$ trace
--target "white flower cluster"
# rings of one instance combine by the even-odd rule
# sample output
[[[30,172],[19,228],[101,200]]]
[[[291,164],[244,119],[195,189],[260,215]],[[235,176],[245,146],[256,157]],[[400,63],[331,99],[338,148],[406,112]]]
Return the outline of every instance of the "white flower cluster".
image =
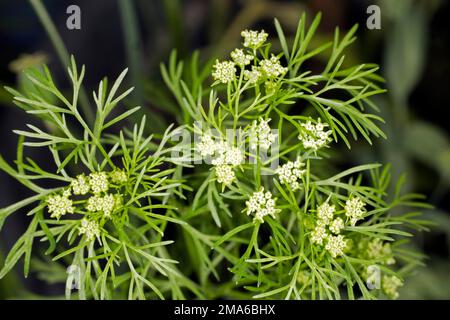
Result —
[[[329,226],[330,231],[335,234],[339,234],[341,230],[345,227],[344,222],[342,218],[338,217],[339,218],[334,219]]]
[[[358,197],[351,197],[353,198],[347,200],[345,206],[345,213],[346,215],[350,220],[351,225],[354,226],[358,220],[362,219],[364,214],[365,212],[366,214],[365,203]]]
[[[399,297],[398,288],[404,285],[403,284],[403,283],[398,277],[394,276],[386,276],[386,275],[382,277],[382,289],[388,298],[392,299],[396,299]]]
[[[82,219],[80,228],[79,229],[79,234],[85,234],[88,241],[91,241],[100,235],[100,231],[98,223],[95,221],[86,219]]]
[[[311,235],[311,239],[312,243],[320,245],[323,245],[324,240],[326,240],[328,236],[328,234],[326,231],[325,227],[322,225],[317,225],[313,231]]]
[[[334,258],[342,255],[344,250],[347,245],[347,240],[340,234],[341,230],[345,227],[344,222],[340,217],[333,219],[336,210],[334,205],[330,205],[327,201],[317,207],[317,220],[315,228],[311,235],[311,242],[318,245],[323,245],[325,242],[325,248]]]
[[[270,59],[265,59],[261,61],[260,62],[260,70],[262,74],[268,78],[273,78],[277,77],[286,73],[288,69],[285,67],[281,66],[279,59],[279,58],[272,54]]]
[[[239,66],[243,67],[249,64],[250,64],[254,57],[252,56],[254,55],[247,54],[241,49],[236,49],[230,53],[231,57],[235,63]]]
[[[262,223],[264,222],[264,217],[269,215],[275,218],[275,214],[281,210],[276,209],[276,199],[274,199],[271,192],[269,191],[264,192],[263,186],[260,191],[254,192],[248,201],[246,201],[247,215],[254,214],[254,221],[258,221]]]
[[[46,201],[49,213],[50,213],[52,218],[54,218],[59,219],[59,218],[67,213],[74,213],[75,208],[73,206],[73,202],[69,198],[70,193],[65,193],[62,195],[53,195],[48,197]]]
[[[265,86],[267,92],[271,94],[276,87],[276,83],[270,81],[275,78],[285,74],[288,69],[282,66],[279,60],[279,58],[272,54],[271,59],[265,59],[260,61],[258,66],[252,66],[252,70],[244,70],[244,77],[250,84],[254,84],[262,79],[266,79]]]
[[[217,59],[216,62],[214,66],[214,70],[212,74],[213,78],[217,81],[219,81],[222,83],[228,83],[236,79],[236,72],[235,63],[232,61],[227,61],[219,62]]]
[[[250,49],[241,49],[237,48],[230,53],[231,60],[222,61],[216,60],[212,74],[214,80],[223,83],[229,83],[236,80],[237,65],[243,69],[243,78],[252,86],[262,79],[266,79],[266,89],[268,89],[267,84],[272,85],[269,89],[273,87],[271,80],[284,74],[287,72],[288,68],[282,66],[278,57],[272,54],[270,58],[262,60],[252,65],[250,70],[244,70],[245,67],[250,64],[255,59],[256,49],[260,48],[266,41],[268,34],[263,31],[245,30],[240,33],[244,39],[243,46]]]
[[[293,191],[300,189],[300,181],[306,170],[300,169],[305,165],[298,157],[294,162],[290,161],[276,169],[276,173],[278,174],[281,185],[282,184],[288,185],[291,189]]]
[[[217,148],[217,144],[215,140],[213,138],[211,134],[202,134],[201,140],[197,145],[197,150],[200,154],[203,157],[212,156],[215,152]]]
[[[250,129],[250,147],[253,151],[259,146],[260,150],[264,150],[264,151],[268,150],[276,138],[276,135],[272,133],[272,130],[268,124],[272,119],[263,120],[261,117],[258,123],[255,119]]]
[[[116,169],[111,172],[94,172],[86,176],[82,173],[73,179],[68,187],[64,189],[63,193],[49,196],[46,201],[48,210],[52,218],[60,219],[65,214],[75,212],[75,207],[73,202],[70,198],[72,195],[81,196],[89,195],[86,201],[80,201],[85,208],[80,208],[80,212],[85,209],[87,215],[93,213],[102,212],[101,217],[111,218],[111,215],[122,206],[122,195],[119,193],[115,194],[107,193],[110,188],[117,189],[122,185],[127,182],[127,175],[122,169]],[[92,221],[92,215],[89,219],[85,218],[81,221],[81,225],[79,229],[79,234],[85,234],[88,241],[89,241],[99,236],[100,232],[98,216]]]
[[[215,140],[211,134],[204,134],[201,139],[196,148],[202,157],[213,157],[211,162],[215,167],[215,172],[218,182],[229,186],[235,179],[235,175],[233,168],[243,163],[244,159],[244,155],[238,147],[232,146],[225,141],[219,139]]]
[[[303,145],[305,149],[311,149],[316,151],[321,148],[325,146],[326,144],[332,140],[330,136],[333,132],[331,130],[325,131],[325,127],[329,125],[321,122],[320,117],[315,125],[309,120],[305,123],[300,123],[303,128],[306,129],[307,133],[303,132],[298,137],[300,141],[302,141]]]
[[[212,165],[225,165],[238,166],[244,161],[244,157],[242,151],[237,147],[231,146],[226,142],[222,141],[217,143],[215,151],[215,157],[212,161]]]
[[[109,188],[108,175],[106,172],[96,172],[92,173],[87,177],[83,174],[79,175],[74,179],[72,181],[70,185],[74,195],[85,195],[91,191],[95,194],[98,194],[103,192],[107,192]],[[124,171],[119,169],[116,169],[108,174],[112,183],[119,185],[123,184],[127,181],[127,177]]]
[[[334,214],[336,210],[334,205],[330,205],[327,201],[320,205],[317,209],[318,224],[321,225],[327,225],[332,221]]]
[[[346,247],[347,243],[343,235],[329,235],[327,239],[327,244],[326,242],[325,248],[331,255],[333,257],[341,256],[343,253],[343,249]]]
[[[260,31],[260,32],[252,30],[245,30],[241,32],[241,36],[245,39],[243,45],[254,50],[258,49],[260,47],[264,44],[267,39],[268,35],[264,30]]]
[[[80,174],[82,175],[78,175],[76,179],[72,180],[71,185],[72,190],[75,195],[84,195],[88,193],[90,189],[89,180],[84,174]]]
[[[112,213],[117,206],[121,204],[121,200],[119,195],[115,196],[111,194],[108,194],[104,196],[95,195],[89,198],[87,204],[86,209],[91,212],[102,212],[106,218],[110,218]]]
[[[245,70],[244,73],[244,79],[248,81],[250,85],[256,84],[261,77],[262,75],[259,68],[256,66],[252,66],[252,69],[250,70]]]
[[[215,166],[215,172],[217,179],[218,182],[225,185],[230,185],[235,179],[235,174],[233,170],[233,167],[229,165],[219,165]]]
[[[107,192],[109,188],[108,178],[106,173],[104,172],[94,172],[89,175],[89,182],[90,188],[94,194],[98,194],[103,192]]]

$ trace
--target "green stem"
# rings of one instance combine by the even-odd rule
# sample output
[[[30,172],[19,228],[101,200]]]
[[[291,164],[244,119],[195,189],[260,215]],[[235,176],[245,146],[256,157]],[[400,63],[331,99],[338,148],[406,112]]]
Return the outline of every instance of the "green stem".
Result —
[[[180,55],[182,57],[186,55],[186,46],[185,37],[183,36],[184,28],[183,23],[184,25],[182,10],[182,1],[178,0],[163,0],[162,2],[164,9],[165,18],[169,31],[172,42],[172,46],[176,48]]]
[[[237,129],[237,124],[239,117],[239,106],[241,90],[242,83],[243,79],[244,69],[245,68],[241,67],[240,74],[237,87],[235,93],[234,100],[235,108],[233,117],[234,115],[233,128],[235,134]]]
[[[57,30],[46,9],[41,0],[29,0],[30,3],[43,26],[47,33],[54,47],[62,65],[64,70],[70,63],[68,51],[65,47],[64,43]],[[94,116],[92,109],[90,107],[87,96],[85,91],[81,87],[80,92],[80,104],[83,111],[88,120],[89,123],[92,123]]]
[[[136,13],[133,5],[133,1],[127,0],[118,0],[118,2],[123,31],[123,35],[125,42],[126,53],[128,64],[130,68],[130,74],[132,81],[135,85],[135,95],[137,98],[138,105],[143,105],[143,93],[141,83],[141,63],[139,35]]]

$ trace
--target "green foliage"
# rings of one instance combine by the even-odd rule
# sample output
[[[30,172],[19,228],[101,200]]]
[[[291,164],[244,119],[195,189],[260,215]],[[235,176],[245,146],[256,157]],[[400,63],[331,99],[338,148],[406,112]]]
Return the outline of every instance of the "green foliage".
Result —
[[[169,129],[157,145],[151,137],[144,136],[145,117],[130,130],[123,130],[117,135],[107,134],[108,129],[139,109],[139,106],[121,114],[113,116],[111,111],[131,92],[131,88],[120,94],[118,90],[127,70],[123,71],[110,88],[102,81],[93,96],[97,108],[95,126],[88,126],[77,107],[78,94],[84,75],[84,66],[78,71],[74,59],[68,71],[73,83],[73,97],[65,98],[54,84],[48,69],[43,73],[31,72],[27,75],[37,88],[52,94],[59,99],[58,103],[50,103],[43,95],[20,93],[12,89],[8,89],[14,96],[15,103],[30,113],[41,117],[52,131],[48,132],[28,124],[30,131],[14,131],[20,136],[15,170],[2,159],[0,163],[1,168],[38,194],[1,210],[0,214],[1,224],[11,214],[25,207],[32,220],[27,230],[10,251],[0,272],[0,277],[4,277],[19,260],[24,257],[24,275],[28,276],[33,245],[37,242],[49,243],[45,254],[53,256],[53,261],[64,260],[64,264],[76,266],[80,276],[79,298],[107,298],[120,297],[123,293],[127,298],[163,297],[160,287],[154,283],[167,281],[175,292],[179,286],[186,286],[195,290],[195,286],[176,269],[174,260],[164,254],[163,247],[173,243],[161,239],[168,221],[182,223],[162,213],[171,208],[170,199],[173,194],[180,194],[185,188],[180,180],[173,177],[176,170],[166,159],[166,154],[171,150],[164,145],[168,141]],[[47,172],[31,159],[23,157],[23,147],[47,147],[54,159],[54,172]],[[98,208],[90,209],[90,199],[110,195],[121,200],[115,203],[111,218],[105,216],[106,208],[101,215]],[[46,214],[50,209],[50,199],[57,195],[70,200],[67,211],[50,217]],[[108,172],[108,186],[101,193],[95,192],[92,174]],[[90,240],[88,231],[83,232],[83,221],[94,221],[100,231]],[[91,183],[89,193],[76,191],[74,184],[80,177],[86,184]],[[52,180],[61,187],[46,190],[34,181]],[[113,173],[121,172],[124,177],[118,182]],[[66,296],[70,297],[71,291],[67,289]],[[145,293],[148,287],[153,293]]]
[[[355,27],[341,39],[337,29],[333,42],[314,48],[307,47],[320,20],[318,15],[308,30],[305,26],[305,17],[301,18],[294,42],[289,46],[279,23],[275,22],[288,71],[284,76],[260,82],[253,86],[244,80],[244,67],[236,75],[235,79],[225,84],[213,83],[213,89],[208,88],[195,90],[189,88],[187,83],[204,83],[201,77],[183,81],[183,64],[172,55],[168,66],[162,68],[164,78],[183,110],[183,119],[202,124],[203,134],[214,128],[218,137],[225,138],[227,129],[242,130],[245,136],[254,121],[261,117],[272,122],[279,131],[278,159],[282,162],[299,158],[307,164],[300,191],[290,189],[271,176],[263,176],[262,172],[273,172],[269,165],[274,158],[262,160],[258,154],[249,154],[257,159],[255,164],[244,164],[234,171],[236,176],[235,183],[222,187],[222,194],[216,185],[218,178],[213,173],[205,174],[202,166],[188,180],[198,182],[192,206],[193,225],[200,230],[209,230],[212,222],[221,228],[219,235],[224,234],[216,241],[214,248],[233,253],[232,257],[222,256],[228,261],[229,269],[234,275],[232,280],[257,298],[354,298],[361,294],[366,298],[373,298],[383,292],[367,290],[365,269],[370,265],[380,263],[375,259],[363,259],[357,249],[357,243],[381,240],[391,244],[393,257],[398,266],[382,266],[382,273],[402,278],[421,262],[421,255],[402,247],[408,242],[399,238],[413,235],[403,229],[408,226],[422,231],[427,222],[418,219],[414,207],[425,206],[418,195],[402,195],[401,190],[403,179],[397,183],[395,195],[388,197],[387,188],[390,184],[389,168],[374,164],[359,166],[329,177],[323,175],[327,154],[325,150],[310,152],[295,137],[302,134],[301,122],[316,114],[329,125],[334,141],[342,140],[350,148],[349,135],[355,139],[361,136],[371,143],[372,137],[385,136],[376,124],[383,119],[365,110],[378,110],[369,98],[385,91],[373,82],[383,81],[375,72],[379,67],[367,64],[344,68],[344,49],[354,41]],[[345,228],[346,236],[353,245],[342,257],[334,258],[311,242],[315,208],[328,199],[338,207],[344,207],[344,202],[356,195],[372,208],[365,213],[363,223]],[[265,224],[254,223],[253,228],[246,217],[239,215],[251,193],[258,190],[261,186],[277,195],[277,206],[282,212],[275,219],[269,218]],[[305,61],[330,49],[329,61],[322,73],[315,75],[301,68]],[[269,57],[270,43],[247,53],[255,55],[254,65]],[[245,144],[248,140],[236,138],[231,145]],[[274,83],[275,89],[267,90],[267,81]],[[192,123],[191,130],[198,133],[199,129]],[[210,245],[210,241],[204,241],[205,251]],[[200,259],[193,251],[190,259]],[[205,274],[200,271],[199,278],[205,278]],[[209,212],[211,221],[204,218]],[[198,244],[192,250],[199,251]],[[193,243],[197,241],[191,233]],[[207,260],[206,265],[213,263]]]
[[[137,111],[138,107],[120,114],[112,112],[133,89],[118,93],[126,72],[121,73],[111,87],[103,80],[93,96],[96,107],[95,123],[89,126],[78,109],[78,97],[84,75],[84,66],[79,71],[73,58],[68,72],[73,84],[73,94],[69,99],[56,87],[49,71],[27,73],[36,90],[22,93],[10,88],[17,106],[42,119],[48,131],[28,124],[29,131],[15,130],[20,137],[15,168],[0,158],[0,167],[36,194],[0,211],[0,228],[8,216],[16,212],[27,212],[31,220],[29,227],[9,252],[0,275],[5,276],[23,257],[25,277],[33,266],[41,277],[51,281],[66,281],[66,298],[73,298],[72,283],[78,279],[78,299],[232,298],[321,299],[396,298],[398,288],[415,267],[422,264],[423,256],[407,247],[414,230],[426,230],[427,221],[420,219],[418,210],[427,206],[420,195],[402,193],[403,179],[392,183],[388,166],[367,163],[337,173],[330,160],[335,143],[343,142],[349,149],[360,136],[371,145],[373,138],[386,137],[379,126],[383,121],[370,97],[383,93],[377,65],[346,66],[344,51],[355,39],[356,26],[343,36],[337,29],[331,42],[315,46],[310,45],[321,18],[319,14],[308,28],[303,14],[292,43],[288,43],[279,21],[275,24],[282,51],[274,53],[264,33],[243,33],[245,47],[232,52],[232,61],[209,63],[200,68],[197,53],[187,65],[179,61],[173,52],[167,66],[161,65],[162,76],[182,111],[177,118],[180,128],[169,127],[163,135],[145,136],[146,117],[130,130],[123,126],[118,133],[109,130]],[[24,147],[48,148],[54,160],[54,170],[47,172],[31,159],[24,157]],[[328,56],[328,61],[320,73],[307,69],[308,61],[320,54]],[[48,245],[45,254],[53,261],[33,259],[33,249],[39,242]],[[378,267],[381,286],[374,290],[367,288],[374,276],[370,271],[372,266]],[[182,132],[200,136],[200,141],[190,140],[175,145],[175,137]],[[48,189],[38,184],[50,180],[60,187]],[[67,266],[75,267],[76,274],[64,275]],[[188,156],[175,158],[174,151]],[[396,189],[389,195],[391,185]]]

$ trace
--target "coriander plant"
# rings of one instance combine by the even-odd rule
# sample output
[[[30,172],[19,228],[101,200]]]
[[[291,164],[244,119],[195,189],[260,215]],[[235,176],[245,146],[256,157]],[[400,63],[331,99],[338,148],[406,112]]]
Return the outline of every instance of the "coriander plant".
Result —
[[[121,74],[109,89],[106,78],[92,95],[96,108],[95,123],[89,124],[78,109],[78,98],[85,68],[79,70],[73,58],[68,71],[73,84],[73,96],[65,97],[54,83],[48,69],[26,73],[35,88],[22,93],[8,87],[18,106],[41,119],[47,130],[30,125],[28,131],[18,130],[19,140],[15,168],[0,158],[0,167],[32,191],[34,195],[0,211],[0,228],[9,215],[16,212],[27,212],[31,220],[29,227],[12,248],[0,273],[3,278],[23,257],[24,275],[28,275],[30,268],[49,281],[66,283],[66,297],[84,299],[207,299],[224,298],[247,299],[351,299],[398,298],[398,289],[417,266],[422,264],[423,256],[409,245],[410,230],[426,230],[427,221],[420,220],[418,208],[427,207],[420,195],[402,193],[403,178],[392,187],[388,166],[365,164],[339,171],[335,166],[333,155],[347,152],[337,148],[341,142],[351,151],[352,140],[362,138],[371,144],[373,138],[386,137],[379,126],[383,121],[370,97],[384,92],[374,63],[346,67],[344,51],[355,39],[356,26],[343,36],[336,30],[333,41],[312,47],[311,41],[320,21],[319,14],[308,28],[303,14],[291,44],[287,41],[279,22],[275,22],[281,53],[273,49],[266,31],[242,30],[243,43],[224,60],[214,59],[201,68],[196,53],[186,68],[173,52],[167,65],[161,65],[162,76],[180,109],[176,122],[162,134],[147,135],[146,118],[134,125],[129,118],[139,107],[118,114],[115,109],[131,91],[118,92],[126,71]],[[47,148],[54,161],[53,171],[45,171],[32,159],[24,157],[26,147]],[[318,55],[328,60],[321,71],[312,70],[307,62]],[[129,123],[113,131],[115,127],[127,119]],[[39,181],[46,181],[52,188],[40,186]],[[42,253],[40,242],[48,246]]]

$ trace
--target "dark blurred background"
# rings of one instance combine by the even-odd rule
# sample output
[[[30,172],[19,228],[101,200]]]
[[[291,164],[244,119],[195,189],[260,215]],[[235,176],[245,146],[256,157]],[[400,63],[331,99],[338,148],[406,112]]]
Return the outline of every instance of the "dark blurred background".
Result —
[[[159,131],[174,119],[167,107],[168,93],[161,80],[159,69],[159,63],[166,60],[174,47],[181,58],[188,58],[196,48],[204,61],[214,55],[221,55],[240,43],[240,31],[247,28],[263,28],[274,37],[273,18],[278,17],[288,35],[293,35],[300,15],[305,11],[311,19],[318,10],[324,15],[315,41],[319,43],[331,39],[335,26],[345,31],[358,22],[358,40],[345,55],[348,63],[374,62],[381,65],[381,73],[386,79],[388,93],[376,99],[387,124],[383,127],[390,139],[377,142],[374,148],[359,141],[347,156],[335,160],[336,164],[342,166],[371,161],[378,161],[392,164],[394,177],[406,172],[408,176],[407,189],[425,194],[436,209],[425,212],[426,217],[437,224],[431,232],[417,236],[414,244],[428,255],[427,265],[408,281],[401,293],[401,298],[430,299],[450,299],[450,192],[450,148],[448,110],[450,106],[450,22],[450,1],[414,0],[312,0],[308,1],[222,0],[103,0],[89,1],[48,0],[35,2],[44,4],[68,51],[75,56],[79,64],[84,63],[87,69],[85,88],[89,93],[104,76],[114,77],[127,66],[131,67],[128,81],[137,87],[131,100],[146,107],[145,111],[153,114],[149,121],[150,130]],[[69,89],[63,65],[29,0],[0,1],[0,86],[25,86],[27,81],[19,74],[22,69],[45,62],[49,64],[59,86]],[[11,163],[15,157],[17,138],[11,130],[25,127],[26,123],[37,122],[12,104],[11,97],[0,88],[0,154]],[[45,296],[61,294],[61,287],[49,285],[34,274],[24,281],[19,267],[14,272],[0,282],[0,298]],[[28,220],[25,214],[12,215],[0,234],[0,264],[11,246],[26,227]],[[0,207],[4,207],[25,197],[30,193],[1,171],[0,173]],[[381,9],[381,30],[369,30],[366,26],[367,6],[377,4]],[[77,4],[81,9],[81,30],[67,30],[67,6]],[[47,153],[34,150],[32,157],[41,163],[46,163]]]

